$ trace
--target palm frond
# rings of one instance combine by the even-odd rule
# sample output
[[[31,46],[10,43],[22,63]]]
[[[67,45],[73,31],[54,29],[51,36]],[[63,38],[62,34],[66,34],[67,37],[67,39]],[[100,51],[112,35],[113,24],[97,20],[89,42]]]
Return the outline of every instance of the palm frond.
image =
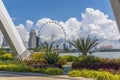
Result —
[[[81,37],[76,40],[75,40],[69,43],[71,44],[77,49],[78,49],[79,52],[82,52],[83,55],[87,55],[88,51],[89,53],[91,49],[93,49],[97,44],[98,46],[98,41],[97,43],[98,39],[95,37],[91,39],[89,36],[87,38]]]

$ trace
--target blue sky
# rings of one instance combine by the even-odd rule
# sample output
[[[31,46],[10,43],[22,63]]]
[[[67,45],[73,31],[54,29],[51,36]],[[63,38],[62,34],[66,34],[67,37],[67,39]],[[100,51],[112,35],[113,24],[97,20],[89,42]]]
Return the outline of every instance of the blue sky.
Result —
[[[62,21],[66,21],[68,19],[72,17],[76,17],[79,20],[81,20],[81,13],[84,13],[86,8],[88,7],[91,8],[98,9],[106,14],[110,15],[109,16],[109,18],[114,19],[112,11],[110,5],[109,0],[3,0],[6,7],[12,18],[14,18],[18,19],[13,22],[17,25],[21,23],[24,24],[26,23],[24,22],[28,19],[34,21],[34,22],[38,20],[38,19],[45,18],[50,18],[54,20]]]
[[[97,36],[99,40],[101,40],[100,45],[99,43],[100,46],[105,45],[111,45],[115,47],[116,48],[120,48],[118,40],[120,39],[120,37],[116,23],[112,10],[110,4],[109,0],[3,0],[4,3],[9,13],[15,24],[18,31],[23,39],[23,40],[28,41],[29,37],[29,31],[34,28],[38,31],[40,30],[42,24],[49,21],[56,21],[64,27],[67,35],[67,37],[69,40],[76,37],[88,35]],[[64,36],[62,29],[61,30],[59,26],[57,28],[55,24],[48,24],[42,31],[41,36],[43,39],[44,40],[50,40],[50,36],[53,35],[57,36],[54,38],[61,40],[61,37],[65,37]]]

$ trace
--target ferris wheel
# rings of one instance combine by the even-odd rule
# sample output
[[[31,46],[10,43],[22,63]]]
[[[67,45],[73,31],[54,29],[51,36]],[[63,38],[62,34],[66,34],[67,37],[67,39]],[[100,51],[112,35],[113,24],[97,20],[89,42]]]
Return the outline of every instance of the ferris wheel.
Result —
[[[64,28],[59,22],[55,21],[50,21],[43,23],[40,27],[38,31],[38,37],[41,39],[44,33],[44,31],[42,35],[42,33],[43,29],[49,25],[52,24],[57,26],[57,28],[58,26],[60,31],[61,29],[63,36],[64,34],[63,41],[66,42],[67,41],[67,37],[66,32]],[[54,38],[58,36],[55,36],[55,32],[54,34],[49,34],[50,37],[51,35],[51,40],[54,41]],[[44,36],[47,37],[49,36]],[[49,32],[50,32],[50,31],[49,30]]]

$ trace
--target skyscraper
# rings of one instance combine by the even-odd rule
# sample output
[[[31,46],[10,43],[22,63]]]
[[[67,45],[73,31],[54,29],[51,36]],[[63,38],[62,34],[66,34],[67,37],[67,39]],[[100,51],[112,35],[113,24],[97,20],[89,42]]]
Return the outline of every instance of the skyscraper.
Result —
[[[5,38],[3,38],[2,46],[4,47],[8,47],[9,46]]]
[[[31,37],[29,37],[28,48],[36,48],[36,33],[34,29],[32,29],[29,36]]]
[[[36,48],[37,48],[41,46],[41,42],[40,37],[37,36],[36,39]]]

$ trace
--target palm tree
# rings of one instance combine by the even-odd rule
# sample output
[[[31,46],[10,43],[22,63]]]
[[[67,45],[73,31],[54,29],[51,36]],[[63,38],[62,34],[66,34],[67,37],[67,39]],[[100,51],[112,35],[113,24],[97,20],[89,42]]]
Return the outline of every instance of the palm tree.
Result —
[[[76,40],[75,40],[69,43],[71,43],[79,52],[79,56],[81,51],[82,55],[83,56],[87,56],[87,53],[91,53],[91,52],[93,48],[94,47],[99,43],[97,41],[99,40],[95,38],[97,37],[92,38],[92,39],[88,36],[87,38],[81,37]]]

